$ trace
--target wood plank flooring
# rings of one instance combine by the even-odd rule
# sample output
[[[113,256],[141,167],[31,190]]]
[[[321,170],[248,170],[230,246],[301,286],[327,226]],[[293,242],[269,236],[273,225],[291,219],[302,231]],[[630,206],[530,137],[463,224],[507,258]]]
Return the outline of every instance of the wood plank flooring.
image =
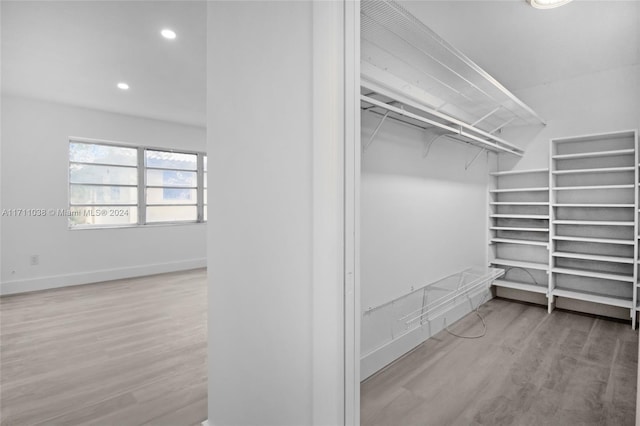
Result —
[[[638,357],[638,335],[629,324],[557,310],[548,316],[546,308],[499,299],[494,299],[480,308],[488,327],[486,337],[473,340],[457,338],[443,331],[388,367],[364,382],[361,387],[361,422],[363,426],[385,425],[430,425],[536,425],[614,425],[635,425],[636,380]],[[450,328],[458,334],[472,335],[481,330],[479,319],[471,313]]]
[[[195,270],[0,298],[0,357],[0,409],[2,425],[141,425],[194,426],[207,417],[206,320],[206,270]],[[480,308],[488,324],[487,336],[476,340],[459,339],[443,331],[412,352],[362,384],[362,425],[368,425],[634,425],[638,336],[627,324],[561,311],[548,315],[542,307],[495,299]],[[478,318],[471,314],[451,327],[458,333],[474,334],[478,329]]]
[[[207,309],[206,270],[184,272],[58,289],[0,298],[0,414],[2,426],[17,425],[142,425],[193,426],[207,418],[206,315]]]

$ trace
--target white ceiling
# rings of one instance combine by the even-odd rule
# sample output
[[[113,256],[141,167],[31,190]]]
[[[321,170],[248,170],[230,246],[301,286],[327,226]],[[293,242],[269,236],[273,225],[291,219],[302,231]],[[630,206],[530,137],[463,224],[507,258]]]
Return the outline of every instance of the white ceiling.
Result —
[[[46,99],[99,109],[205,126],[206,116],[206,3],[201,1],[2,1],[2,92]],[[638,64],[640,55],[640,1],[577,0],[561,8],[546,11],[533,9],[524,0],[424,1],[402,1],[403,5],[441,36],[476,62],[512,91],[602,70]],[[179,36],[175,41],[166,41],[158,33],[164,27],[173,28]],[[115,88],[118,81],[126,81],[132,87],[126,93]]]
[[[2,91],[7,93],[39,98],[104,110],[204,126],[206,118],[206,3],[189,1],[6,1],[2,0]],[[179,36],[170,42],[160,36],[160,30],[166,27],[173,29]],[[115,87],[120,80],[130,84],[130,90],[124,92]]]
[[[578,0],[558,8],[547,10],[534,9],[524,0],[485,1],[423,1],[401,1],[408,10],[433,30],[479,65],[511,91],[532,87],[589,73],[638,64],[640,56],[640,1]]]

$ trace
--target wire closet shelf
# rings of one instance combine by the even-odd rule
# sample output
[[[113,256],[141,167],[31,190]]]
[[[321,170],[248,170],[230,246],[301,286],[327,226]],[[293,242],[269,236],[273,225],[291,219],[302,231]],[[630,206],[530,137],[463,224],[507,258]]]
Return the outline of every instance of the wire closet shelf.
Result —
[[[466,56],[444,40],[395,1],[365,0],[361,2],[361,109],[367,112],[409,124],[461,142],[469,143],[494,152],[503,152],[521,156],[524,150],[496,135],[503,129],[514,126],[545,125],[544,120],[485,71]]]

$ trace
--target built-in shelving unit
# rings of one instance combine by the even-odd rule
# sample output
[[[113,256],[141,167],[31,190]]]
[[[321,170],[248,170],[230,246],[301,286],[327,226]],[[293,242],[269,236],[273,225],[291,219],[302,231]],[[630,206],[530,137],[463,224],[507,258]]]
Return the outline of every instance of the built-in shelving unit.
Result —
[[[548,290],[549,257],[548,253],[549,237],[549,169],[530,169],[495,172],[491,173],[492,179],[492,186],[489,191],[490,264],[505,269],[505,277],[494,281],[494,286],[545,294]]]
[[[633,327],[636,321],[638,270],[638,251],[637,247],[638,225],[638,164],[636,131],[621,132],[551,140],[550,183],[550,232],[548,310],[553,310],[558,297],[620,307],[629,309]]]

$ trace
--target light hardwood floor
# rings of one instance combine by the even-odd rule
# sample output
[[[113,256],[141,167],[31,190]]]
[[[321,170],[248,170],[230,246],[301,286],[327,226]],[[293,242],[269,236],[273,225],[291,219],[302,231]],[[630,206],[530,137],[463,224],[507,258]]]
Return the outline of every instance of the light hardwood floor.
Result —
[[[536,425],[616,425],[634,425],[638,344],[638,335],[628,324],[557,310],[548,316],[546,308],[498,299],[494,299],[480,308],[488,327],[486,337],[474,340],[459,339],[443,331],[362,384],[361,419],[364,426],[385,425]],[[450,328],[457,333],[473,334],[481,330],[477,316],[469,315]]]
[[[1,425],[142,425],[193,426],[206,419],[206,271],[193,271],[61,289],[0,298],[0,338],[1,344],[0,405]],[[480,308],[488,324],[487,336],[477,340],[462,340],[442,332],[362,385],[362,425],[375,425],[625,425],[634,423],[637,361],[637,335],[627,324],[561,311],[548,315],[542,307],[495,299]],[[471,314],[452,327],[455,331],[473,334],[477,329],[478,318]]]
[[[1,344],[0,395],[1,425],[112,425],[123,426],[149,424],[175,426],[200,424],[207,416],[206,322],[207,297],[205,269],[59,289],[0,298],[0,340]]]

